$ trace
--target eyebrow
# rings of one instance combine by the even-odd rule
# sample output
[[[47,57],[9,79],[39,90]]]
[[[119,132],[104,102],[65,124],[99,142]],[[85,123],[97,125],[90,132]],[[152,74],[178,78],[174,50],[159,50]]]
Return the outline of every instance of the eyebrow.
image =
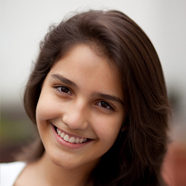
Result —
[[[97,92],[96,92],[92,94],[92,96],[99,97],[103,99],[109,100],[111,101],[115,101],[121,104],[122,105],[124,105],[124,103],[119,97],[111,95],[101,93]],[[61,75],[57,74],[52,74],[51,76],[56,79],[57,79],[63,83],[64,83],[70,86],[77,87],[78,87],[74,82],[66,78]]]
[[[94,93],[94,96],[97,96],[103,99],[110,100],[111,101],[115,101],[121,104],[122,105],[124,105],[124,103],[120,98],[116,96],[110,95],[99,93]]]
[[[61,82],[66,84],[70,86],[77,87],[77,85],[73,82],[70,80],[66,78],[61,75],[57,74],[52,74],[51,76],[56,79],[60,80]]]

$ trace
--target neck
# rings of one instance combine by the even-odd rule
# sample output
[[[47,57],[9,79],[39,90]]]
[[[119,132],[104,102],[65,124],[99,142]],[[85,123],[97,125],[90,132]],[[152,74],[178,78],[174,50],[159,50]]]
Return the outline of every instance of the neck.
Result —
[[[81,167],[70,169],[66,169],[62,167],[60,167],[54,164],[50,159],[46,153],[45,152],[41,159],[36,162],[36,163],[38,174],[40,174],[43,179],[47,184],[48,185],[52,185],[59,186],[57,185],[74,186],[89,186],[90,184],[88,180],[91,172],[93,169],[93,167]]]

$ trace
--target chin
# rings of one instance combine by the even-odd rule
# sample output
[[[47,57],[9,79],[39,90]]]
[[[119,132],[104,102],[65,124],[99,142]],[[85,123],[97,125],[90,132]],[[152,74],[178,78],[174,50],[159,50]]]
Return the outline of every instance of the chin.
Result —
[[[74,169],[80,166],[81,165],[77,162],[76,162],[70,158],[65,158],[64,156],[60,155],[61,156],[56,156],[56,155],[54,152],[52,155],[48,155],[52,163],[57,166],[64,169],[71,170],[69,169]]]

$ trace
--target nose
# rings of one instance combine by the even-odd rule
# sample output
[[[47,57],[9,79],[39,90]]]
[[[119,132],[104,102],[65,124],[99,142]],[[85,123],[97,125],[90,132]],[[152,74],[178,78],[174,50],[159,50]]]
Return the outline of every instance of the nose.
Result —
[[[64,108],[65,109],[62,115],[62,119],[64,124],[68,125],[69,128],[74,129],[84,129],[88,128],[89,123],[88,118],[88,112],[87,108],[83,102],[81,101],[75,101],[71,103],[69,103],[68,107]]]

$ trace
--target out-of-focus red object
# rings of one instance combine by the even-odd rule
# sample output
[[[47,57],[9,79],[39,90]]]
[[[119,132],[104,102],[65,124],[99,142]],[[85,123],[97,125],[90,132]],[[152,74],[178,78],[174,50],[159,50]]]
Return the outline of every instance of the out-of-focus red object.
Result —
[[[168,152],[165,158],[164,164],[162,172],[164,178],[168,186],[186,186],[186,142],[174,142],[170,144],[168,148]]]

